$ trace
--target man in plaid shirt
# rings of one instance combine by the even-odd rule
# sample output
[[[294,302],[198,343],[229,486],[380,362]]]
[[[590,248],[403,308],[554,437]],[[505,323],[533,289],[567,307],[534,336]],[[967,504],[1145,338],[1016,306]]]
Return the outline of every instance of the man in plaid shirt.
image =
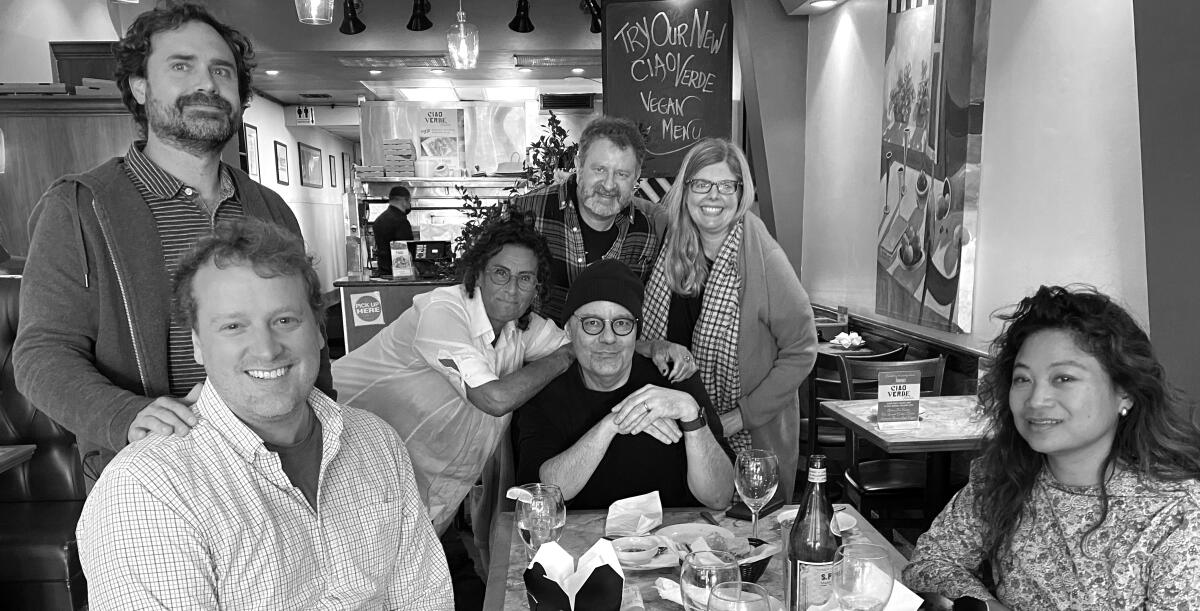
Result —
[[[416,487],[410,458],[395,431],[374,415],[336,403],[314,387],[320,363],[322,306],[319,282],[299,238],[272,223],[249,219],[221,224],[179,263],[175,289],[176,313],[192,331],[195,357],[208,375],[195,406],[197,422],[185,436],[151,433],[127,446],[106,469],[88,499],[77,529],[80,557],[88,582],[90,609],[453,609],[453,598],[446,561]]]
[[[547,294],[542,298],[540,314],[563,325],[562,307],[571,284],[588,264],[601,259],[616,259],[625,263],[645,281],[658,254],[664,228],[654,217],[658,215],[657,205],[634,196],[646,150],[644,139],[633,122],[623,118],[601,117],[589,123],[582,132],[575,164],[576,172],[563,182],[551,184],[513,199],[510,210],[532,215],[537,230],[548,242],[553,258]]]

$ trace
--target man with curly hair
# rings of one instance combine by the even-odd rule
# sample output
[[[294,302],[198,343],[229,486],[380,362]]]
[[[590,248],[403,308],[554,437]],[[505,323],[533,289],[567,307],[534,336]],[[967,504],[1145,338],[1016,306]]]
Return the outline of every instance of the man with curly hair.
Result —
[[[196,422],[191,393],[204,379],[204,368],[194,360],[190,331],[170,317],[171,276],[183,254],[220,221],[249,216],[280,224],[299,237],[300,231],[295,215],[278,195],[220,160],[221,149],[236,134],[251,96],[252,44],[243,34],[213,18],[202,5],[176,3],[141,14],[114,48],[118,84],[141,133],[127,153],[82,174],[65,176],[50,187],[31,215],[31,242],[21,295],[21,316],[14,356],[18,388],[43,411],[80,437],[84,452],[95,448],[101,456],[95,467],[102,467],[111,453],[151,432],[185,435]],[[327,353],[323,352],[318,387],[331,393]]]

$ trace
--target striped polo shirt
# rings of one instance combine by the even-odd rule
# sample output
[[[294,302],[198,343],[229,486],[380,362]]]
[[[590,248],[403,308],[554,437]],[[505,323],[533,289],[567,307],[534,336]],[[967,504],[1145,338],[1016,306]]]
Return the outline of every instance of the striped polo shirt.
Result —
[[[184,184],[141,152],[146,142],[134,142],[125,159],[125,170],[151,211],[156,223],[167,274],[173,278],[182,257],[204,236],[210,233],[217,222],[245,217],[244,211],[238,198],[236,184],[229,168],[223,162],[220,167],[219,204],[214,215],[210,216],[199,200],[199,190]],[[195,362],[190,328],[172,316],[169,332],[169,359],[168,368],[171,395],[178,397],[186,396],[193,386],[204,381],[206,376],[203,366]]]

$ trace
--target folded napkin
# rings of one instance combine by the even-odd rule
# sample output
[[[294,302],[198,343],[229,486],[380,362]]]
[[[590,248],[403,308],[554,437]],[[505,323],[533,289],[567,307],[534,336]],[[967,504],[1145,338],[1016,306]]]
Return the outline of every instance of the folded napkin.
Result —
[[[656,491],[646,494],[619,500],[611,504],[607,516],[605,528],[605,535],[610,537],[629,536],[640,536],[648,533],[654,528],[662,523],[662,509],[659,493]]]
[[[840,346],[843,348],[855,348],[865,344],[865,340],[856,332],[847,333],[843,331],[830,341],[830,343]]]
[[[610,541],[601,539],[579,558],[577,567],[574,558],[555,542],[543,544],[528,566],[523,576],[533,611],[616,611],[620,609],[623,596],[624,576]]]

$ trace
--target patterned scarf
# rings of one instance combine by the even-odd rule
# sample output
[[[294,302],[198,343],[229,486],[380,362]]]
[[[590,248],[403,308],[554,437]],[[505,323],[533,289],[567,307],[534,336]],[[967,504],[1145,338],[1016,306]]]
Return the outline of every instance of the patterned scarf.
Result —
[[[709,272],[704,288],[700,317],[693,331],[692,348],[704,386],[718,414],[724,414],[738,407],[741,390],[737,345],[740,329],[740,304],[738,300],[741,286],[741,280],[738,262],[743,233],[743,223],[739,221],[729,232]],[[665,276],[666,255],[671,245],[669,239],[663,246],[663,256],[658,257],[645,290],[642,338],[648,340],[665,338],[671,295]],[[742,430],[726,439],[735,453],[751,448],[749,431]]]

